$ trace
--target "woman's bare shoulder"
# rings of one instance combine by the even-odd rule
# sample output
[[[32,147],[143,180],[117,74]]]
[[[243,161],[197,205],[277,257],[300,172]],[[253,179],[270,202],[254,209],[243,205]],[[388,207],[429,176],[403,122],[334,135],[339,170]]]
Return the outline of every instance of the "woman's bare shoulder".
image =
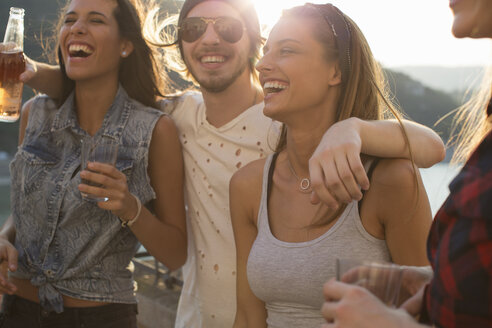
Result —
[[[230,184],[235,186],[241,188],[241,189],[251,187],[257,189],[254,187],[260,186],[261,188],[264,167],[266,160],[265,158],[262,159],[254,160],[238,170],[234,174],[231,179]]]
[[[401,188],[410,187],[415,188],[415,178],[420,176],[418,169],[410,160],[404,159],[380,159],[378,162],[371,179],[371,185],[377,185],[389,188]]]

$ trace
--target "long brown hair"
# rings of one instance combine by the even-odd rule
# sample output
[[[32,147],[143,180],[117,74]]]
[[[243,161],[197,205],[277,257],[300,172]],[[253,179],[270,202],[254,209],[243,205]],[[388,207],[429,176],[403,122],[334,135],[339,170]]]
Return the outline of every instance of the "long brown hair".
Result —
[[[152,50],[145,40],[142,33],[141,17],[143,17],[143,6],[139,0],[114,0],[118,4],[113,13],[117,23],[120,36],[132,42],[134,48],[131,54],[127,57],[122,59],[119,71],[119,81],[130,97],[147,106],[156,107],[156,96],[162,96],[161,91],[161,81],[157,73],[156,64]],[[57,48],[58,61],[63,77],[63,86],[62,95],[59,101],[60,106],[64,102],[75,87],[75,82],[67,76],[59,44],[58,43]],[[57,29],[58,32],[63,22],[63,17],[70,2],[70,0],[61,13]]]
[[[317,5],[307,4],[283,11],[282,18],[290,17],[307,19],[315,22],[316,28],[313,32],[314,37],[325,47],[327,61],[337,60],[341,66],[345,66],[342,62],[347,63],[348,67],[342,70],[342,86],[336,114],[336,122],[352,117],[356,117],[366,120],[377,120],[394,117],[400,121],[401,117],[400,110],[393,102],[385,76],[381,67],[374,57],[365,37],[356,24],[336,7],[330,4]],[[348,35],[348,39],[339,41],[333,33],[335,25],[330,21],[338,17],[339,21],[336,25],[339,29],[337,35],[341,35],[340,29]],[[276,150],[279,151],[285,147],[285,125]],[[342,52],[339,48],[340,44],[349,43]],[[408,147],[410,147],[403,125],[401,125]]]
[[[357,117],[364,120],[379,120],[394,117],[399,121],[405,141],[410,153],[410,157],[413,163],[413,157],[408,136],[401,121],[401,114],[393,102],[385,76],[381,67],[374,57],[366,39],[356,24],[336,7],[330,4],[308,4],[283,11],[282,18],[299,18],[311,21],[316,28],[312,32],[315,38],[324,46],[326,59],[330,62],[337,62],[342,73],[341,91],[337,106],[335,120],[337,122],[352,117]],[[287,127],[283,124],[281,134],[275,152],[285,149],[287,136]],[[326,224],[341,214],[346,206],[341,206],[333,215],[315,222],[314,226]],[[413,165],[414,170],[415,186],[419,186],[415,165]],[[363,156],[363,163],[367,161],[369,157]],[[418,187],[416,190],[418,199]]]
[[[490,66],[485,73],[481,86],[472,96],[470,99],[457,109],[453,119],[453,123],[451,131],[451,137],[448,146],[456,146],[452,159],[452,163],[456,164],[465,162],[469,157],[473,151],[482,140],[492,129],[492,117],[486,115],[484,109],[488,106],[492,96],[492,66]]]

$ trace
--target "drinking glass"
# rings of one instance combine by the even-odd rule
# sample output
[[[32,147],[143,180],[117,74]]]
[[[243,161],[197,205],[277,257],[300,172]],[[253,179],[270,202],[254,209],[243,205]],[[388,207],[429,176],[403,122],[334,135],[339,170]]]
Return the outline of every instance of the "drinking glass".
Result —
[[[81,141],[81,169],[90,171],[87,167],[88,162],[96,162],[115,165],[118,151],[118,144],[114,139],[86,137]],[[99,197],[89,194],[81,192],[82,197],[86,200],[94,202],[103,202],[108,200],[108,197]],[[82,183],[92,186],[103,187],[99,184],[85,179],[82,179]]]
[[[385,304],[391,307],[396,307],[398,303],[403,271],[401,266],[391,263],[386,263],[366,261],[353,259],[337,259],[336,264],[336,270],[337,280],[347,283],[359,285],[367,289],[381,300]]]

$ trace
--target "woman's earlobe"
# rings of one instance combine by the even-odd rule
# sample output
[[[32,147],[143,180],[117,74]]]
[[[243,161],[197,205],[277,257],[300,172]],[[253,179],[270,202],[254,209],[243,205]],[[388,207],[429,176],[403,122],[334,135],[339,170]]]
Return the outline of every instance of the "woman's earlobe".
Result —
[[[130,41],[125,41],[123,44],[121,53],[121,57],[125,58],[127,57],[133,52],[134,48],[133,43]]]
[[[330,78],[329,83],[330,86],[334,86],[338,85],[342,83],[342,73],[338,64],[336,65],[334,65]]]

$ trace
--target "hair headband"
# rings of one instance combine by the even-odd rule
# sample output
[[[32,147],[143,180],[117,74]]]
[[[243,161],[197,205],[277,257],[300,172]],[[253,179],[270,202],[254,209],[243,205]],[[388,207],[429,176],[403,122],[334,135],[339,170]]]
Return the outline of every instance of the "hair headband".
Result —
[[[350,73],[351,67],[351,59],[350,55],[351,45],[351,29],[349,24],[340,10],[331,4],[319,4],[306,3],[306,6],[312,7],[314,9],[322,16],[326,23],[330,26],[335,38],[336,43],[339,51],[339,59],[342,71],[342,82],[346,82]]]

